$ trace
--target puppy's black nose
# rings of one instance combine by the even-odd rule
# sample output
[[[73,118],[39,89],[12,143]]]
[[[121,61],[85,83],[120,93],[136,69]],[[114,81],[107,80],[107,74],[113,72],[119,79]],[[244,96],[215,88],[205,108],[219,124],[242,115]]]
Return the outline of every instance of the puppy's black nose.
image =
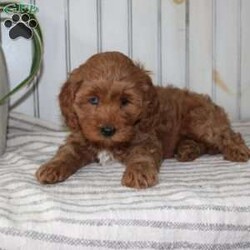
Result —
[[[101,134],[106,137],[110,137],[113,136],[116,131],[116,129],[112,126],[109,125],[101,127],[100,132],[101,130]]]

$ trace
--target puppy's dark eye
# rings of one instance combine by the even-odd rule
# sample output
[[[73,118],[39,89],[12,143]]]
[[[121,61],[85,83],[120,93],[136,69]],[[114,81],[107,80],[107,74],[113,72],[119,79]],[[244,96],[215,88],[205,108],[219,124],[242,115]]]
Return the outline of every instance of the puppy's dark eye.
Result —
[[[125,97],[122,97],[120,103],[121,101],[121,107],[123,107],[129,104],[129,100]]]
[[[93,96],[89,98],[88,101],[90,104],[94,105],[98,105],[99,103],[99,98],[97,96]]]

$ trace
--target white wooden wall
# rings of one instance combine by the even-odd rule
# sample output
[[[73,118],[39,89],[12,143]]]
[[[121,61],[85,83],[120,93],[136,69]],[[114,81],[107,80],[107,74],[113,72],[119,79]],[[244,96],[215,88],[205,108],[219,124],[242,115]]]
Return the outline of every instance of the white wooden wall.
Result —
[[[31,115],[59,123],[60,117],[57,101],[57,96],[61,85],[67,77],[67,73],[84,61],[94,53],[109,50],[119,50],[133,58],[142,61],[149,70],[153,71],[153,79],[155,83],[164,85],[168,83],[181,87],[187,87],[198,92],[210,94],[214,100],[228,111],[232,120],[243,120],[250,119],[250,6],[250,0],[70,0],[35,0],[27,1],[23,2],[36,4],[39,9],[38,17],[44,33],[45,49],[43,71],[38,86],[35,90],[31,89],[29,94],[22,98],[27,89],[12,98],[11,102],[16,110]],[[2,42],[7,59],[12,87],[27,75],[29,71],[31,58],[31,46],[29,41],[25,39],[11,40],[8,36],[6,28],[2,26]]]

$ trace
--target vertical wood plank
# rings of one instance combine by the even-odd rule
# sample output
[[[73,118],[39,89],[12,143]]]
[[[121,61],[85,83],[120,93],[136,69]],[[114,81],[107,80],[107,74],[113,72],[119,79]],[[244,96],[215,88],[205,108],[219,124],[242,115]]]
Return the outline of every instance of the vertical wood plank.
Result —
[[[24,38],[20,37],[14,40],[9,37],[9,30],[2,23],[2,45],[5,55],[8,69],[10,84],[10,88],[12,89],[29,75],[31,64],[32,56],[31,45],[31,41]],[[34,114],[34,105],[32,93],[34,89],[25,87],[25,88],[21,90],[16,94],[11,97],[10,101],[11,109],[25,114],[33,116]],[[11,18],[13,15],[2,14],[2,17]],[[29,1],[25,0],[24,3],[29,3]]]
[[[57,97],[59,93],[60,88],[62,84],[66,78],[66,71],[65,26],[65,13],[64,9],[65,5],[63,0],[53,1],[37,0],[36,3],[39,9],[38,15],[37,15],[41,23],[42,28],[44,36],[44,54],[43,73],[40,79],[39,84],[39,89],[40,115],[42,119],[49,120],[57,123],[61,122],[60,118],[60,114],[58,102]]]
[[[241,109],[242,119],[245,120],[249,120],[250,118],[250,65],[250,31],[249,27],[250,21],[250,1],[248,0],[242,0],[242,28],[241,32],[242,36],[242,55],[241,60],[242,58],[241,65]]]
[[[190,85],[190,37],[189,39],[190,33],[190,0],[186,0],[185,3],[185,88],[188,89],[189,89]]]
[[[65,50],[66,68],[67,76],[69,75],[72,69],[71,62],[71,49],[70,26],[70,0],[64,0],[65,16]]]
[[[212,1],[202,0],[190,0],[190,11],[189,42],[189,51],[190,59],[189,64],[190,74],[189,76],[190,88],[195,91],[209,94],[210,96],[212,93],[212,30]]]
[[[133,58],[136,60],[141,60],[145,66],[146,69],[152,71],[152,78],[155,83],[157,82],[157,1],[153,1],[137,0],[132,1],[133,7]]]
[[[97,30],[97,51],[98,53],[102,52],[103,49],[102,48],[103,43],[102,40],[102,34],[103,36],[102,27],[102,0],[96,0],[96,14]]]
[[[127,28],[128,30],[127,23],[127,0],[102,0],[102,40],[103,44],[102,45],[103,51],[112,51],[117,50],[127,54],[128,48],[128,42],[127,44],[128,37]]]
[[[163,86],[163,85],[162,78],[163,80],[162,73],[162,65],[163,61],[162,52],[162,0],[157,0],[157,81],[158,85]]]
[[[186,33],[185,16],[186,6],[184,1],[180,4],[173,0],[168,0],[166,1],[162,1],[162,56],[163,64],[162,62],[163,82],[164,84],[169,83],[179,87],[185,87],[185,60],[186,55],[185,46],[185,39]]]
[[[133,56],[133,11],[132,0],[127,0],[127,31],[128,41],[127,39],[128,45],[128,56],[132,58]]]
[[[215,29],[216,43],[215,54],[216,56],[214,68],[214,78],[216,97],[216,102],[220,105],[225,108],[229,115],[232,120],[238,118],[237,101],[237,92],[238,70],[238,43],[237,45],[238,37],[238,25],[237,21],[238,17],[238,0],[221,0],[216,2],[216,31]]]
[[[72,68],[74,68],[85,61],[89,57],[93,54],[97,52],[97,20],[96,1],[90,0],[83,0],[79,1],[70,1],[70,24],[71,54],[71,58]]]
[[[218,15],[216,0],[212,0],[212,77],[211,96],[213,101],[216,102],[216,79],[217,75],[216,66],[216,58],[217,40],[217,19],[218,18],[217,13]]]

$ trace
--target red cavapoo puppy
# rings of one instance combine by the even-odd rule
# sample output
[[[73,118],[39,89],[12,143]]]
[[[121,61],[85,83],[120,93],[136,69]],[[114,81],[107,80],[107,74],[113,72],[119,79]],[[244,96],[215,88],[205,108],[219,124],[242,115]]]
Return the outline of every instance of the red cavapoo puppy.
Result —
[[[61,146],[56,154],[51,160],[40,167],[36,174],[38,181],[43,184],[63,181],[82,167],[97,160],[99,153],[103,151],[109,152],[112,156],[126,166],[122,179],[122,184],[129,187],[138,188],[147,188],[156,184],[161,163],[164,158],[176,157],[178,161],[191,161],[203,154],[210,154],[221,153],[226,160],[241,162],[249,160],[250,151],[239,133],[235,133],[232,129],[226,114],[222,108],[218,106],[207,96],[172,87],[163,87],[153,86],[152,81],[147,71],[140,65],[134,62],[126,56],[118,52],[106,52],[94,55],[78,68],[74,70],[62,88],[59,98],[62,113],[71,132],[65,144]]]

